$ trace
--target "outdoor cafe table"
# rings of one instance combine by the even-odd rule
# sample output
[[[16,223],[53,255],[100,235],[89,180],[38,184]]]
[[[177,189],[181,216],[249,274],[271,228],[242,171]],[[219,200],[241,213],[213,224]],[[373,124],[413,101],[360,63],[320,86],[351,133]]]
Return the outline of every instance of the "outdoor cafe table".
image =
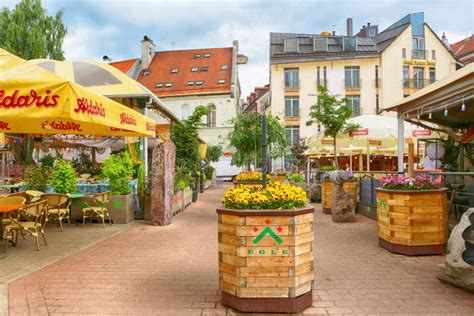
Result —
[[[9,205],[0,205],[0,214],[2,214],[2,218],[6,218],[9,213],[17,210],[25,206],[22,204],[11,204]],[[1,235],[0,236],[0,240],[3,240],[3,221],[0,220],[0,231]]]

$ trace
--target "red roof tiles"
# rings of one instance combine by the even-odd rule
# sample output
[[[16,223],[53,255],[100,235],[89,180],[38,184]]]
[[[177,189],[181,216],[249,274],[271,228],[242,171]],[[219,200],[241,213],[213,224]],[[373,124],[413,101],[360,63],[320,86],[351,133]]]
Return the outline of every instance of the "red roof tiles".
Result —
[[[121,71],[125,73],[127,73],[137,60],[137,58],[133,58],[135,59],[124,60],[124,61],[111,62],[110,65],[113,66]]]
[[[470,53],[474,52],[474,35],[471,35],[471,36],[451,45],[451,48],[456,56],[460,58]]]

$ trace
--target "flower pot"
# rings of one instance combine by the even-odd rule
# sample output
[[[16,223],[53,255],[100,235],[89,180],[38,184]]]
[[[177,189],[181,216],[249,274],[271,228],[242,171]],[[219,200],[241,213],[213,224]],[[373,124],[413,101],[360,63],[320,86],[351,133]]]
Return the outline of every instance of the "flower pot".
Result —
[[[333,187],[333,183],[329,179],[325,179],[322,183],[322,187],[321,200],[323,212],[325,214],[331,214],[332,192]],[[352,195],[353,199],[357,202],[359,197],[359,185],[358,180],[354,179],[352,180],[348,180],[344,182],[343,187],[345,191]]]
[[[262,182],[234,182],[234,186],[236,187],[245,186],[262,186]]]
[[[133,221],[134,217],[134,201],[132,193],[125,195],[110,195],[109,198],[108,208],[109,214],[111,219],[114,224],[125,224]]]
[[[309,206],[294,210],[237,210],[218,207],[219,272],[219,287],[222,292],[222,304],[244,312],[289,313],[299,312],[312,305],[312,285],[314,278],[313,255],[313,242],[314,238],[313,223],[314,209]]]
[[[197,190],[193,190],[192,193],[192,201],[193,203],[197,201],[198,197],[198,192]]]
[[[395,190],[376,188],[379,245],[391,252],[410,255],[444,254],[448,235],[448,230],[447,189],[419,190],[413,191]]]

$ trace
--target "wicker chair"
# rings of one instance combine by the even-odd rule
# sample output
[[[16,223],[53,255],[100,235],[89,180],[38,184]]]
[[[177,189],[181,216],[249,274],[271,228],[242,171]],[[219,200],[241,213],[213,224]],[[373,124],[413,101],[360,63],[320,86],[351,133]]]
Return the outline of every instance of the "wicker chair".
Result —
[[[16,195],[11,195],[4,197],[0,198],[0,205],[25,204],[27,203],[27,201],[24,197]],[[2,223],[1,227],[4,227],[10,224],[11,222],[10,218],[4,218],[6,219],[1,219]],[[18,214],[15,212],[14,214],[10,214],[10,217],[18,217]],[[3,232],[4,231],[0,231],[0,236],[2,236]]]
[[[50,221],[57,219],[59,223],[61,231],[63,231],[62,221],[67,218],[69,227],[70,227],[70,214],[69,209],[71,201],[68,195],[55,193],[49,193],[41,196],[41,198],[47,201],[47,213],[45,221],[45,224]]]
[[[10,217],[11,223],[5,227],[6,235],[6,240],[4,244],[4,252],[7,252],[8,244],[9,241],[13,241],[14,238],[17,245],[18,239],[18,235],[20,232],[23,236],[25,233],[34,237],[36,242],[36,251],[39,251],[39,237],[40,233],[46,246],[47,242],[44,233],[44,229],[45,221],[47,210],[47,200],[41,200],[41,201],[27,205],[20,210],[21,217],[27,218],[27,221],[21,221],[17,218]]]
[[[102,220],[103,226],[105,229],[105,217],[107,217],[110,225],[112,225],[112,221],[111,221],[107,207],[108,199],[110,192],[108,191],[106,192],[100,193],[89,197],[88,201],[83,202],[83,229],[85,224],[86,218],[92,219],[94,217],[100,217]]]

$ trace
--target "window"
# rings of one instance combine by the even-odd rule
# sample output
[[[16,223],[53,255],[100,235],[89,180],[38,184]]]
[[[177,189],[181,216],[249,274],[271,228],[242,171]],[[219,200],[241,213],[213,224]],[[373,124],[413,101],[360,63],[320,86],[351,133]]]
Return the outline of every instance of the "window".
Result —
[[[148,70],[144,70],[146,71],[143,71],[142,75],[145,76],[149,76],[151,72]]]
[[[210,104],[209,106],[208,104],[209,113],[207,117],[207,121],[208,127],[216,127],[216,107],[214,104]]]
[[[183,104],[181,107],[181,119],[183,120],[189,117],[191,113],[191,110],[189,105],[187,104]]]
[[[402,48],[402,58],[407,58],[406,55],[406,48]]]
[[[360,72],[359,67],[345,67],[345,87],[348,88],[359,88],[360,86],[360,81],[359,74]]]
[[[285,88],[295,89],[299,88],[299,72],[297,68],[295,69],[285,69],[284,72],[285,84]]]
[[[375,65],[375,83],[377,89],[379,86],[379,69],[378,65]]]
[[[201,72],[207,72],[208,71],[208,67],[206,66],[202,67],[201,68]]]
[[[327,86],[327,66],[324,66],[323,69],[323,80],[324,86]]]
[[[416,88],[423,88],[424,86],[424,68],[420,67],[414,67],[413,70],[413,86]]]
[[[210,53],[206,53],[202,56],[205,58],[210,58],[211,56],[211,54]]]
[[[424,38],[420,37],[413,37],[413,49],[412,58],[415,59],[425,59],[426,57],[424,47]]]
[[[200,67],[192,67],[191,70],[191,72],[198,72],[199,68]]]
[[[172,87],[172,83],[167,83],[166,82],[165,87]]]
[[[317,70],[317,89],[321,84],[320,72],[320,68],[318,65]]]
[[[377,34],[377,31],[376,33],[377,29],[374,27],[369,27],[368,30],[368,35],[369,37],[374,36],[378,35]]]
[[[299,97],[285,97],[285,117],[298,117],[299,115]]]
[[[432,60],[436,60],[436,50],[432,50]]]
[[[224,79],[220,79],[219,81],[218,79],[218,84],[225,84],[226,82],[226,80]]]
[[[313,39],[313,47],[315,52],[320,51],[327,51],[328,49],[328,38],[326,37],[316,37],[314,38]]]
[[[162,88],[163,87],[163,83],[158,83],[158,85],[157,83],[155,87],[158,88]]]
[[[201,80],[202,81],[197,81],[196,80],[195,85],[203,85],[203,81]]]
[[[194,81],[188,81],[187,84],[189,86],[193,86],[194,85]]]
[[[346,96],[346,106],[350,107],[352,110],[352,115],[353,117],[362,115],[361,114],[360,109],[360,96],[352,95],[348,95],[350,96]]]
[[[220,69],[223,70],[228,70],[228,65],[222,65]]]
[[[195,53],[194,58],[201,58],[201,54],[196,54]]]
[[[298,52],[298,39],[296,38],[287,38],[289,39],[284,39],[284,50],[286,53],[293,52]]]
[[[171,73],[178,73],[179,69],[180,68],[175,67],[171,69]]]
[[[407,66],[403,66],[403,87],[408,87],[410,86],[409,77],[409,67]]]
[[[432,67],[430,67],[429,70],[429,78],[430,84],[435,82],[436,80],[436,69]]]
[[[299,131],[299,126],[290,126],[285,129],[286,135],[286,145],[289,147],[299,143],[300,134]]]
[[[379,94],[376,94],[376,114],[379,114],[380,112],[379,96]]]
[[[357,49],[357,38],[355,37],[343,37],[343,45],[344,51],[356,51]]]

